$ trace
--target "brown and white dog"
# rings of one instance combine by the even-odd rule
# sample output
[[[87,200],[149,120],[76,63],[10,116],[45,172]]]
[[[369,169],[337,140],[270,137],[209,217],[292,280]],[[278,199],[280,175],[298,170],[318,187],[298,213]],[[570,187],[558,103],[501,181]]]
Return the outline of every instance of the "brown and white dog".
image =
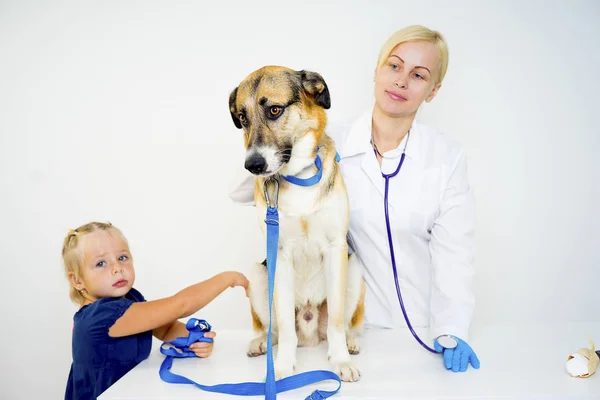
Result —
[[[234,125],[243,131],[246,151],[245,168],[255,175],[254,201],[261,230],[266,234],[265,217],[267,204],[263,190],[265,179],[275,177],[279,182],[278,205],[280,228],[273,303],[273,344],[278,344],[275,365],[276,380],[294,374],[297,346],[313,346],[326,339],[328,343],[328,356],[335,372],[345,381],[357,381],[361,374],[352,364],[349,355],[359,353],[359,345],[356,335],[363,327],[364,298],[365,288],[357,258],[352,254],[349,258],[346,238],[349,221],[349,207],[346,189],[336,159],[336,152],[333,141],[325,132],[327,120],[325,109],[330,108],[330,95],[324,79],[316,72],[296,71],[284,67],[266,66],[252,73],[230,94],[229,106]],[[260,335],[249,343],[248,356],[256,356],[266,353],[267,333],[269,323],[267,270],[265,262],[256,264],[249,276],[251,310],[254,328]],[[322,179],[312,187],[297,186],[282,179],[281,175],[303,178],[313,176],[317,171],[315,160],[317,147],[322,163]],[[275,198],[274,185],[269,185],[269,199]]]

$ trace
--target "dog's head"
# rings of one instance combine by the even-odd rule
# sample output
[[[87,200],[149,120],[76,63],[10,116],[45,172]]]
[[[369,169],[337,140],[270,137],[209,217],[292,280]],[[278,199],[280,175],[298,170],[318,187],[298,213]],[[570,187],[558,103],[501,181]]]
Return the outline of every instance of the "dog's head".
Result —
[[[324,79],[318,73],[307,71],[295,71],[286,67],[266,66],[252,73],[239,84],[230,94],[229,105],[231,116],[236,127],[243,130],[246,153],[245,168],[255,175],[262,176],[269,176],[279,172],[290,174],[295,174],[314,161],[315,148],[320,141],[326,125],[326,109],[330,108],[330,95]]]

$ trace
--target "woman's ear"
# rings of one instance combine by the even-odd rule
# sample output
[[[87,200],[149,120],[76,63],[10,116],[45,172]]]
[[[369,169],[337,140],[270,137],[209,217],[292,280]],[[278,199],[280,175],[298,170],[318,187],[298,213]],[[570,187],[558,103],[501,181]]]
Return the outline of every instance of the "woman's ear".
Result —
[[[435,85],[428,96],[425,100],[428,103],[435,97],[437,93],[441,86],[441,83],[439,83]]]
[[[81,291],[85,288],[84,284],[81,280],[81,279],[76,276],[74,272],[70,272],[69,271],[68,276],[69,281],[73,287],[77,290]]]
[[[377,75],[379,70],[379,66],[376,66],[373,72],[373,82],[375,82],[377,78]]]

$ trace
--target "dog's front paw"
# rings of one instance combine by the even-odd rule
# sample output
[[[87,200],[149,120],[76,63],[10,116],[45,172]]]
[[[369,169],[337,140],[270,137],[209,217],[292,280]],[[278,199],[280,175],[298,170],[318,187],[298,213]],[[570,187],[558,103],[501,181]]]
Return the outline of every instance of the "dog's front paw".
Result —
[[[275,376],[276,380],[281,380],[279,379],[285,378],[294,374],[295,370],[295,365],[292,363],[275,362],[274,368],[275,370]]]
[[[359,370],[350,363],[349,362],[345,362],[334,365],[334,372],[339,375],[342,381],[349,382],[354,382],[359,380],[361,375]]]
[[[267,344],[266,339],[263,335],[252,340],[249,344],[248,350],[247,353],[248,357],[254,357],[266,354],[267,348]]]
[[[347,338],[347,348],[349,353],[353,355],[355,355],[360,353],[360,346],[358,338],[349,335]]]

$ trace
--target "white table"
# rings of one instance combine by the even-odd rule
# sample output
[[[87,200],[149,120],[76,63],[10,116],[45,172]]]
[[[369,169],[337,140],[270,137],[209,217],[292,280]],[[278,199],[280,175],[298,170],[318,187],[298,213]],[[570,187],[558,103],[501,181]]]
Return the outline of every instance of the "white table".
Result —
[[[444,369],[440,356],[427,352],[413,338],[407,329],[385,330],[367,329],[361,339],[361,353],[351,358],[362,373],[361,381],[354,383],[343,383],[340,390],[332,399],[487,399],[567,399],[600,399],[600,371],[586,379],[569,377],[564,367],[568,355],[582,347],[588,347],[587,334],[600,346],[600,321],[557,326],[545,325],[510,326],[480,326],[472,329],[472,345],[477,351],[482,364],[479,370],[469,369],[464,373],[453,373]],[[253,333],[249,331],[219,331],[213,355],[207,359],[175,359],[172,371],[205,385],[264,380],[267,357],[247,358],[246,347]],[[158,350],[160,343],[155,341],[151,355],[99,397],[100,400],[167,399],[214,399],[227,400],[249,398],[259,399],[263,396],[243,397],[205,392],[191,385],[167,384],[160,379],[158,372],[164,357]],[[297,349],[297,373],[314,369],[328,369],[326,343],[317,347]],[[278,394],[279,399],[303,399],[315,389],[332,390],[338,383],[329,381]]]

